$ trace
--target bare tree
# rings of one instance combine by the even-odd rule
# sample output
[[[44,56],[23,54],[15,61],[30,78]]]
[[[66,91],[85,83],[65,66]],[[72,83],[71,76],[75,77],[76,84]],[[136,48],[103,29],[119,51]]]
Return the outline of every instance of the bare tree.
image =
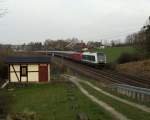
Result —
[[[44,48],[47,50],[69,50],[74,47],[74,46],[78,41],[78,39],[72,38],[73,39],[68,39],[64,40],[64,39],[53,40],[49,39],[45,40],[44,44]]]
[[[3,7],[3,4],[2,6],[3,1],[0,0],[0,18],[4,16],[7,12],[7,9]]]
[[[148,20],[149,22],[146,22],[149,24],[144,25],[142,29],[138,32],[127,36],[126,40],[126,44],[127,43],[134,46],[139,49],[143,52],[150,55],[150,18],[150,16]]]
[[[31,42],[27,44],[27,50],[30,51],[36,51],[43,50],[43,46],[41,42]]]

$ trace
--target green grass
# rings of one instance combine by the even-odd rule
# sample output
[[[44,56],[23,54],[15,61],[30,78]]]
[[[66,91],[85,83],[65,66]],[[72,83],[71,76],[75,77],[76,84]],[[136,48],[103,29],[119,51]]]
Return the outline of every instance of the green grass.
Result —
[[[125,95],[120,94],[115,91],[113,91],[110,87],[105,85],[105,87],[102,85],[100,84],[107,84],[105,83],[101,83],[100,81],[94,80],[82,75],[78,75],[77,77],[78,77],[82,80],[88,81],[89,82],[98,87],[107,92],[111,94],[119,97],[126,100],[139,104],[144,105],[148,107],[150,107],[150,102],[146,102],[142,101],[129,97]]]
[[[88,116],[90,120],[114,120],[114,118],[106,111],[102,108],[98,106],[94,103],[92,102],[85,96],[74,86],[71,85],[73,84],[61,83],[57,83],[53,84],[46,84],[40,85],[36,84],[26,88],[15,89],[15,90],[10,93],[13,95],[14,101],[13,107],[12,111],[15,113],[20,112],[25,112],[23,111],[30,112],[36,112],[38,116],[39,120],[76,120],[76,116],[78,112],[79,113],[84,112]]]
[[[132,47],[112,47],[103,49],[95,48],[94,51],[100,52],[104,52],[107,56],[107,62],[110,62],[108,63],[113,62],[114,62],[118,59],[121,54],[125,52],[128,53],[132,53],[136,52],[136,49]]]
[[[112,98],[101,93],[95,90],[87,85],[86,85],[83,83],[81,83],[87,91],[91,94],[95,96],[99,99],[103,101],[114,108],[116,110],[129,118],[133,120],[150,120],[150,113],[147,113],[134,107],[128,105],[113,99],[114,98]]]

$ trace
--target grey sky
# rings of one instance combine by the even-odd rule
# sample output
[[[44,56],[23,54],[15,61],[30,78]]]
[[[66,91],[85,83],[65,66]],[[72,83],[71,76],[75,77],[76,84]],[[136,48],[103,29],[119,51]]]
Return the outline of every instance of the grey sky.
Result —
[[[9,43],[18,44],[26,42],[35,41],[43,41],[48,38],[55,39],[63,38],[63,39],[75,37],[80,38],[78,39],[87,41],[92,40],[94,41],[104,39],[117,39],[122,38],[129,33],[135,32],[139,30],[142,26],[150,14],[150,0],[2,0],[4,1],[0,6],[0,7],[4,7],[8,8],[8,14],[0,19],[0,43]]]

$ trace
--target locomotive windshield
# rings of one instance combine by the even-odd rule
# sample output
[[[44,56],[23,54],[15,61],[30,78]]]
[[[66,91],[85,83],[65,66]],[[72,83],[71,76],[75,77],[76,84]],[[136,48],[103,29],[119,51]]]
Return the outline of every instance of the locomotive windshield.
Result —
[[[99,57],[100,56],[105,56],[105,54],[103,53],[97,53]]]
[[[104,53],[97,53],[98,62],[103,63],[107,62],[106,61],[106,57]]]

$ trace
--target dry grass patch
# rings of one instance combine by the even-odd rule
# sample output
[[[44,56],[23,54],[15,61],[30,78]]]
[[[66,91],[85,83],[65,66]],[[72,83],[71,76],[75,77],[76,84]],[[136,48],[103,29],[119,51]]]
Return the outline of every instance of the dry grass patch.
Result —
[[[136,74],[144,76],[150,77],[150,59],[148,60],[146,60],[134,62],[127,63],[118,65],[116,69],[121,72],[126,73]]]

